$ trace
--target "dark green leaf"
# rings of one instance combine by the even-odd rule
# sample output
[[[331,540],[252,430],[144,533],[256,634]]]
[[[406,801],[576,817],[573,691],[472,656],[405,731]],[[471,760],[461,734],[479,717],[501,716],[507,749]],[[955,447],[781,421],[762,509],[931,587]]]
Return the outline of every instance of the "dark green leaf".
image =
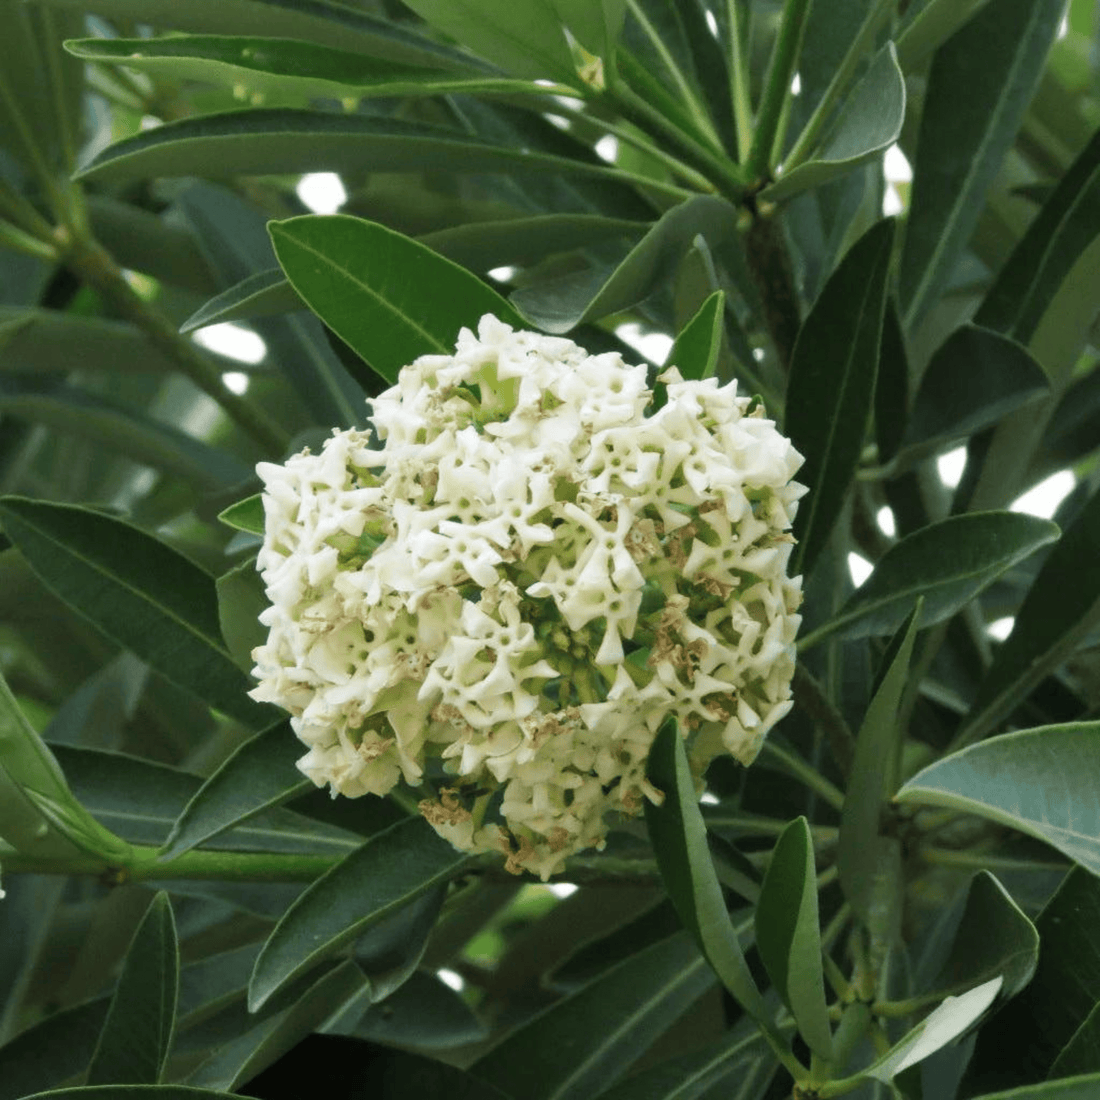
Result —
[[[806,818],[799,817],[789,824],[776,842],[755,912],[756,943],[762,961],[780,996],[794,1017],[800,1033],[813,1052],[828,1062],[832,1056],[832,1035],[825,998],[813,844]]]
[[[910,15],[897,39],[897,47],[902,66],[908,73],[929,53],[943,43],[981,8],[989,0],[928,0],[923,5],[915,4],[910,7]]]
[[[647,825],[666,889],[684,926],[690,930],[708,962],[737,1001],[759,1021],[767,1012],[745,961],[739,939],[731,923],[706,840],[706,830],[684,748],[675,720],[669,720],[661,727],[649,753],[646,778],[665,796],[660,808],[647,801],[645,810]]]
[[[894,229],[892,220],[880,221],[854,244],[828,281],[799,331],[793,354],[787,392],[785,429],[806,461],[797,477],[811,490],[796,514],[794,533],[798,541],[792,571],[809,573],[825,544],[843,502],[859,458],[873,403]]]
[[[280,921],[265,944],[257,963],[250,987],[250,1005],[253,1010],[263,1005],[271,996],[323,958],[339,950],[394,911],[438,885],[456,877],[470,857],[439,837],[421,818],[411,818],[378,833],[307,889]]]
[[[211,324],[232,320],[278,315],[303,308],[304,304],[298,294],[286,279],[280,267],[253,274],[208,301],[180,326],[180,332],[186,334]]]
[[[163,858],[170,859],[309,789],[310,783],[295,766],[303,747],[291,730],[288,721],[283,721],[255,735],[237,750],[205,781],[180,814],[164,847]]]
[[[1032,223],[997,276],[975,318],[977,324],[1002,332],[1025,344],[1030,342],[1057,292],[1084,251],[1095,239],[1100,230],[1100,140],[1099,133],[1080,154]]]
[[[713,248],[736,236],[737,209],[724,199],[712,196],[696,196],[670,209],[646,233],[634,248],[612,269],[592,269],[547,283],[525,287],[513,293],[511,302],[533,324],[545,331],[558,334],[567,332],[582,322],[600,318],[634,305],[652,293],[664,280],[668,271],[677,265],[696,237],[701,235]]]
[[[217,517],[220,521],[238,530],[262,536],[265,532],[265,517],[261,494],[257,493],[234,504],[222,511]]]
[[[942,447],[994,424],[1009,412],[1048,393],[1049,383],[1044,372],[1022,345],[995,332],[966,324],[955,330],[935,352],[923,376],[913,405],[903,446],[925,449]]]
[[[1037,1085],[1014,1088],[1000,1092],[983,1094],[973,1100],[1094,1100],[1100,1087],[1100,1073],[1091,1073],[1086,1075],[1055,1081],[1046,1081]]]
[[[1017,613],[1012,633],[1000,646],[981,684],[960,736],[970,740],[989,730],[1032,690],[1036,684],[1076,650],[1100,618],[1100,556],[1096,553],[1100,540],[1100,492],[1094,493],[1048,555]]]
[[[358,992],[366,980],[357,966],[352,961],[346,961],[315,981],[292,1006],[261,1020],[239,1037],[221,1045],[188,1079],[189,1083],[202,1087],[236,1089],[274,1062],[312,1032]]]
[[[1060,1053],[1050,1070],[1049,1079],[1054,1079],[1092,1073],[1100,1080],[1100,1072],[1097,1068],[1100,1064],[1100,1001],[1096,1006]]]
[[[882,838],[880,823],[885,802],[892,796],[903,733],[898,724],[902,696],[908,680],[920,608],[919,603],[903,624],[886,658],[885,672],[868,706],[856,740],[856,749],[843,805],[837,854],[837,868],[844,893],[858,918],[877,935],[888,938],[898,914],[888,898],[883,899],[882,873],[889,865],[890,853]]]
[[[898,802],[944,806],[985,817],[1045,841],[1071,859],[1100,875],[1100,804],[1095,795],[1100,786],[1100,721],[1047,726],[1005,734],[973,745],[928,766],[908,781],[895,796]]]
[[[270,232],[281,264],[299,293],[322,320],[385,379],[395,382],[399,369],[423,354],[453,354],[459,330],[465,326],[475,328],[481,315],[491,312],[504,322],[520,323],[507,301],[470,273],[416,242],[381,225],[344,215],[300,217],[270,224]]]
[[[248,558],[217,579],[216,583],[221,631],[229,652],[242,671],[250,672],[255,665],[250,654],[267,640],[267,628],[260,622],[259,615],[269,607],[262,580],[256,569],[255,558]]]
[[[865,75],[848,97],[823,141],[807,160],[794,166],[761,193],[768,201],[781,201],[822,184],[879,155],[897,140],[904,120],[906,102],[905,85],[892,42],[876,55]]]
[[[89,509],[7,496],[0,503],[0,518],[7,533],[49,589],[119,643],[131,649],[168,678],[252,727],[264,723],[269,710],[246,697],[250,685],[224,648],[220,636],[214,580],[182,554],[126,522]]]
[[[202,778],[177,769],[127,755],[59,744],[54,750],[81,804],[100,821],[131,842],[153,846],[162,846],[181,813],[203,785]],[[356,848],[361,841],[354,833],[286,810],[269,811],[221,835],[214,848],[234,851],[269,851],[343,855]]]
[[[725,302],[725,293],[719,290],[713,292],[703,303],[695,315],[677,336],[666,360],[667,366],[677,366],[685,379],[702,379],[713,375],[721,348]]]
[[[995,877],[986,871],[980,871],[971,881],[964,910],[949,955],[933,986],[947,991],[957,992],[1000,975],[1004,982],[1000,992],[1004,998],[1013,997],[1028,984],[1035,972],[1040,946],[1039,935],[1035,927]]]
[[[97,1086],[63,1088],[21,1097],[20,1100],[240,1100],[236,1094],[180,1085],[101,1085]]]
[[[450,172],[560,173],[592,177],[616,177],[617,171],[608,166],[549,154],[529,152],[475,139],[460,131],[401,119],[320,111],[272,108],[239,110],[170,122],[117,143],[96,155],[80,169],[79,177],[113,184],[159,176],[180,176],[200,173],[219,178],[236,175],[328,171],[360,172],[374,168],[390,172],[434,170],[444,163]]]
[[[239,482],[249,474],[248,467],[227,453],[215,449],[176,427],[153,418],[136,406],[72,386],[52,385],[44,387],[39,380],[28,381],[0,377],[0,413],[41,425],[85,439],[107,450],[119,452],[126,458],[192,482],[200,489],[213,490]],[[69,369],[78,364],[83,367],[82,356],[75,351]]]
[[[195,80],[241,86],[266,94],[295,93],[304,97],[326,97],[330,99],[448,94],[548,94],[550,90],[531,81],[481,75],[460,75],[436,68],[428,69],[289,38],[198,35],[179,35],[150,39],[79,39],[66,41],[65,50],[85,60],[121,64],[166,80]]]
[[[896,455],[906,429],[909,399],[909,356],[895,301],[891,296],[885,304],[879,367],[874,402],[875,434],[880,462],[887,463]]]
[[[31,1026],[0,1048],[0,1100],[13,1100],[48,1089],[85,1071],[95,1049],[109,1005],[109,1000],[104,997],[72,1008],[62,1009]]]
[[[890,548],[878,562],[872,574],[841,608],[837,617],[803,638],[801,644],[805,649],[839,630],[844,638],[890,633],[897,628],[918,595],[926,598],[918,624],[922,628],[948,619],[1004,572],[1059,536],[1058,527],[1049,521],[1015,512],[986,512],[956,516],[922,528]]]
[[[1049,1075],[1053,1064],[1100,1003],[1100,954],[1097,949],[1097,930],[1100,926],[1100,877],[1078,867],[1070,872],[1035,921],[1041,943],[1036,973],[1028,986],[981,1031],[967,1080],[968,1093],[992,1087],[1005,1088],[1022,1080],[1039,1080]],[[1012,1059],[1004,1059],[1005,1049],[1017,1052]]]
[[[182,6],[174,0],[97,0],[96,13],[105,17],[210,34],[249,35],[260,29],[266,34],[324,44],[406,64],[439,65],[467,69],[477,64],[475,60],[392,21],[374,16],[347,5],[338,5],[322,0],[193,0]],[[77,7],[81,13],[87,10],[84,0],[58,0],[57,7]]]
[[[155,1084],[160,1082],[171,1047],[175,1023],[179,975],[179,956],[175,923],[167,894],[157,893],[137,931],[124,961],[122,971],[86,1078],[88,1085],[111,1084]]]
[[[612,1083],[713,983],[713,976],[688,933],[682,932],[648,947],[621,962],[514,1031],[473,1065],[470,1072],[509,1094],[527,1100],[587,1100],[600,1088]]]
[[[1064,7],[1062,0],[993,0],[937,50],[932,62],[913,171],[912,198],[899,274],[900,297],[905,321],[909,327],[925,313],[949,279],[977,221],[988,190],[1015,135],[1033,93]]]

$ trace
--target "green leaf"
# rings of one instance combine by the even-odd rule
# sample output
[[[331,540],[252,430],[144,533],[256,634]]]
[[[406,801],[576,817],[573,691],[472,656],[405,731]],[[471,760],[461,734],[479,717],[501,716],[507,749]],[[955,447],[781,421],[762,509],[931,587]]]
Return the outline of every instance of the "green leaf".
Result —
[[[179,974],[179,955],[174,917],[167,894],[161,892],[154,897],[127,953],[119,980],[85,1079],[89,1085],[114,1084],[155,1084],[160,1081],[170,1052],[175,1024]]]
[[[1058,1056],[1051,1068],[1049,1077],[1053,1079],[1095,1072],[1100,1062],[1100,1003],[1098,1003]],[[1100,1071],[1096,1075],[1100,1080]]]
[[[911,658],[921,609],[920,599],[898,632],[884,660],[885,671],[870,702],[857,735],[855,753],[843,804],[837,853],[837,865],[842,888],[856,915],[878,938],[888,939],[899,914],[890,897],[884,898],[884,871],[888,871],[891,852],[882,835],[881,822],[884,804],[892,796],[903,733],[898,724],[902,696],[909,679]]]
[[[238,749],[205,781],[180,814],[164,847],[162,858],[171,859],[270,808],[277,806],[310,788],[310,781],[304,778],[295,765],[302,752],[302,744],[294,735],[287,721],[282,721],[257,734]]]
[[[265,34],[361,51],[367,55],[413,65],[445,65],[466,70],[477,64],[475,59],[436,42],[392,20],[370,15],[352,7],[319,0],[193,0],[182,6],[174,0],[97,0],[97,13],[103,17],[208,34],[249,35],[262,28]],[[75,7],[82,13],[86,11],[84,0],[59,0],[55,7]]]
[[[248,467],[226,452],[215,449],[176,427],[153,418],[136,406],[73,386],[53,385],[43,386],[40,381],[0,377],[0,414],[42,425],[86,440],[106,450],[118,452],[128,459],[187,480],[202,490],[215,490],[241,481],[250,474]],[[82,361],[77,352],[69,368]]]
[[[59,744],[54,749],[75,794],[90,813],[132,843],[161,846],[186,806],[203,785],[203,779],[184,771],[128,755]],[[343,855],[355,849],[362,841],[356,833],[286,810],[269,811],[220,835],[218,843],[210,847],[232,851],[259,851]]]
[[[1100,786],[1100,722],[1084,722],[1040,727],[1006,734],[970,746],[923,769],[898,791],[897,802],[944,806],[985,817],[1042,840],[1095,873],[1100,875],[1100,806],[1095,795]]]
[[[598,1094],[598,1100],[694,1100],[698,1097],[722,1096],[732,1100],[745,1100],[757,1097],[775,1071],[776,1062],[759,1031],[751,1021],[743,1021],[723,1038],[689,1054],[666,1060],[632,1075],[617,1085]]]
[[[482,75],[461,75],[436,68],[429,69],[294,39],[269,37],[193,35],[175,35],[170,37],[127,39],[77,39],[64,42],[65,50],[85,60],[121,64],[166,80],[197,80],[243,87],[266,94],[294,93],[305,97],[325,97],[331,99],[451,94],[547,94],[554,90],[530,81]]]
[[[647,826],[665,887],[684,926],[690,930],[709,964],[736,1000],[758,1021],[768,1014],[747,966],[737,934],[732,926],[706,841],[706,830],[684,747],[675,720],[669,719],[659,729],[648,757],[647,778],[665,796],[660,808],[647,801],[645,809]]]
[[[260,622],[259,615],[270,606],[262,580],[256,569],[255,557],[249,557],[217,579],[216,585],[221,632],[231,656],[242,670],[250,673],[254,665],[251,655],[254,649],[264,643],[268,636],[267,628]]]
[[[505,300],[470,273],[414,241],[379,224],[345,215],[307,216],[271,223],[269,228],[279,260],[296,290],[322,320],[385,379],[394,383],[400,368],[423,354],[453,354],[460,328],[476,328],[479,317],[490,312],[506,323],[519,324],[519,319]]]
[[[854,638],[891,632],[897,628],[915,599],[923,594],[925,600],[918,627],[928,627],[951,617],[1008,569],[1058,537],[1057,525],[1030,515],[1011,512],[985,512],[955,516],[920,529],[891,547],[881,558],[869,578],[852,595],[833,619],[801,639],[800,648],[806,649],[839,630],[842,637]]]
[[[855,243],[832,274],[799,331],[794,348],[787,391],[785,429],[806,461],[797,478],[810,490],[795,518],[794,535],[799,541],[791,571],[809,573],[826,542],[842,504],[858,462],[873,403],[894,230],[892,220],[882,220]]]
[[[280,267],[255,273],[207,301],[180,326],[180,332],[186,334],[211,324],[232,320],[278,315],[303,308],[304,304],[296,291],[287,280]]]
[[[265,517],[261,493],[257,493],[234,504],[223,510],[218,516],[218,520],[238,530],[262,536],[265,532]]]
[[[1013,139],[1036,86],[1064,6],[1061,0],[993,0],[938,49],[932,61],[913,170],[912,197],[899,273],[899,287],[904,319],[909,327],[925,313],[949,279],[979,217],[988,190]]]
[[[1042,368],[1020,344],[993,331],[966,324],[954,331],[936,351],[924,373],[913,405],[903,447],[920,447],[922,452],[941,448],[995,424],[1010,412],[1049,393],[1049,382]]]
[[[4,529],[48,588],[118,643],[130,649],[171,680],[248,725],[263,725],[269,710],[246,697],[250,685],[221,643],[214,579],[180,553],[128,523],[89,509],[16,497],[0,498],[0,516]]]
[[[659,218],[623,259],[610,270],[603,268],[591,269],[546,283],[523,287],[512,294],[511,301],[524,317],[543,331],[558,334],[567,332],[583,322],[600,318],[634,305],[648,296],[662,284],[668,271],[677,265],[696,237],[701,235],[712,248],[736,236],[737,209],[724,199],[713,196],[695,196],[673,207]]]
[[[803,162],[782,173],[777,181],[763,190],[762,198],[771,201],[782,201],[802,192],[819,186],[878,156],[898,139],[904,119],[906,102],[905,85],[892,42],[877,54],[863,78],[847,98],[832,127],[818,148]]]
[[[908,20],[897,37],[897,50],[903,69],[908,73],[926,56],[949,38],[972,17],[988,0],[929,0],[923,6],[915,5],[911,9],[913,17]]]
[[[1012,633],[998,648],[980,686],[959,737],[969,741],[980,736],[1014,708],[1046,676],[1074,653],[1100,620],[1100,560],[1095,550],[1100,543],[1100,491],[1088,500],[1047,557],[1016,614]]]
[[[908,352],[895,300],[888,296],[884,313],[879,369],[876,385],[874,403],[875,437],[881,463],[889,463],[897,453],[906,430],[908,413],[910,368]]]
[[[1094,1100],[1100,1085],[1100,1073],[1091,1073],[1086,1075],[1055,1081],[1051,1080],[1034,1085],[1021,1087],[975,1097],[974,1100]]]
[[[5,679],[0,674],[0,836],[20,852],[30,855],[72,855],[72,845],[110,859],[122,859],[130,853],[128,844],[96,821],[71,791],[55,756],[28,721]],[[53,812],[48,817],[42,812],[48,803]]]
[[[716,290],[705,300],[696,313],[677,336],[666,360],[668,366],[677,366],[685,379],[702,379],[710,376],[714,373],[722,343],[725,296],[724,291]]]
[[[999,994],[1005,998],[1013,997],[1029,983],[1035,973],[1040,947],[1039,932],[993,874],[982,870],[971,880],[964,910],[948,957],[933,987],[955,992],[999,976],[1004,980]]]
[[[62,1088],[22,1097],[19,1100],[241,1100],[236,1094],[178,1085],[108,1085]]]
[[[325,957],[339,950],[395,910],[436,886],[457,876],[470,858],[439,837],[422,818],[410,818],[377,834],[309,887],[288,910],[269,937],[257,961],[249,991],[250,1009],[258,1009],[274,994]]]
[[[1037,1080],[1050,1075],[1055,1061],[1100,1005],[1100,955],[1097,951],[1096,931],[1100,924],[1100,878],[1077,866],[1068,874],[1035,921],[1041,944],[1035,976],[1022,992],[1001,1009],[979,1035],[966,1083],[971,1094],[981,1088],[1006,1087],[1021,1080]],[[1015,1057],[1006,1063],[1004,1050],[1017,1051]]]
[[[232,111],[169,122],[109,146],[81,167],[76,176],[104,183],[120,183],[153,177],[201,174],[221,178],[237,175],[328,171],[355,173],[375,169],[391,172],[433,171],[445,164],[449,172],[560,173],[585,177],[616,178],[620,173],[605,164],[506,147],[472,137],[460,131],[396,118],[339,114],[323,111],[273,108]]]
[[[0,1100],[14,1100],[49,1088],[84,1072],[95,1049],[109,1005],[109,999],[103,997],[74,1007],[61,1009],[23,1031],[14,1039],[0,1047]]]
[[[550,79],[579,86],[571,53],[554,0],[529,0],[521,5],[505,0],[411,0],[408,5],[429,24],[505,70],[532,79]]]
[[[318,979],[284,1011],[270,1014],[236,1038],[220,1045],[212,1055],[188,1077],[189,1084],[209,1088],[236,1089],[276,1061],[319,1027],[359,991],[366,979],[356,965],[349,960],[332,969]]]
[[[997,977],[958,996],[948,997],[919,1024],[909,1032],[885,1054],[859,1073],[859,1077],[888,1082],[909,1067],[915,1065],[953,1041],[975,1023],[994,1002],[1002,985],[1002,979]]]
[[[800,816],[790,823],[776,842],[755,912],[756,943],[761,959],[781,998],[793,1014],[800,1033],[815,1054],[828,1062],[832,1056],[832,1037],[825,997],[813,843],[806,818]]]
[[[473,1074],[510,1095],[528,1100],[586,1100],[602,1087],[614,1083],[650,1044],[686,1011],[713,982],[713,976],[688,933],[682,931],[633,954],[514,1031],[470,1067]]]

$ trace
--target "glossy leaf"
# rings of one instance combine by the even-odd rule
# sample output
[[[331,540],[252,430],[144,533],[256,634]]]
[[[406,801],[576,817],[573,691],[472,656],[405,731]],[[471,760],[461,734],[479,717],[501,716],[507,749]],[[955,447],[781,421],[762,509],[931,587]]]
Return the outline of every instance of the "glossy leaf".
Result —
[[[97,0],[97,13],[103,17],[176,28],[180,30],[233,35],[250,35],[262,28],[265,34],[315,42],[343,49],[359,49],[365,54],[407,64],[448,65],[465,69],[477,64],[470,58],[404,26],[346,6],[315,0],[195,0],[181,7],[175,0]],[[82,14],[87,8],[82,0],[58,0],[58,7],[77,7]]]
[[[915,1065],[953,1041],[975,1023],[993,1003],[1002,985],[1002,978],[996,977],[958,996],[948,997],[921,1022],[892,1047],[890,1051],[861,1072],[859,1076],[887,1082],[909,1067]]]
[[[54,749],[76,795],[89,812],[131,843],[161,846],[182,812],[203,785],[203,779],[182,770],[124,754],[58,744]],[[219,835],[218,843],[210,847],[233,851],[269,851],[345,855],[362,843],[357,834],[285,809],[268,811]]]
[[[929,74],[913,171],[912,198],[899,273],[899,292],[905,320],[909,326],[922,317],[947,282],[973,230],[986,199],[986,193],[1017,130],[1034,90],[1062,13],[1062,0],[993,0],[936,51]]]
[[[512,303],[529,321],[544,331],[557,334],[565,333],[585,321],[597,319],[636,304],[654,291],[664,278],[667,271],[679,262],[697,236],[702,236],[709,246],[715,247],[736,236],[737,210],[726,200],[713,196],[696,196],[676,205],[662,215],[623,259],[611,269],[595,268],[549,282],[520,288],[511,297]]]
[[[614,1082],[713,982],[713,975],[686,931],[660,941],[627,958],[514,1031],[470,1067],[473,1074],[510,1095],[531,1100],[587,1100],[599,1088]]]
[[[787,391],[785,430],[806,460],[797,477],[810,490],[798,509],[793,533],[799,541],[792,563],[792,571],[808,573],[825,545],[857,465],[873,403],[887,286],[887,276],[894,236],[892,220],[880,221],[854,244],[827,282],[801,328],[793,352]]]
[[[677,336],[666,360],[667,366],[677,366],[685,379],[701,379],[709,377],[714,373],[722,343],[725,294],[720,290],[714,292],[705,300],[696,313]]]
[[[961,735],[969,740],[989,730],[1035,687],[1037,683],[1071,655],[1079,647],[1100,618],[1100,562],[1095,551],[1100,539],[1100,493],[1094,493],[1048,555],[1016,614],[1012,634],[999,646],[979,688]]]
[[[366,978],[352,961],[346,961],[319,978],[286,1010],[266,1016],[237,1038],[219,1046],[211,1056],[189,1076],[188,1082],[196,1086],[217,1089],[236,1089],[254,1077],[316,1029],[361,989]]]
[[[659,807],[647,800],[644,814],[664,884],[683,925],[689,929],[710,965],[736,1000],[756,1019],[764,1018],[766,1009],[746,963],[737,934],[733,929],[707,844],[706,831],[682,740],[674,720],[667,720],[659,730],[647,759],[647,779],[666,796]]]
[[[987,871],[979,871],[971,881],[963,913],[949,954],[935,982],[935,987],[956,992],[997,976],[1004,980],[1000,993],[1005,998],[1013,997],[1030,982],[1035,972],[1040,949],[1039,935],[1035,927],[997,879]]]
[[[943,806],[986,817],[1044,841],[1093,872],[1100,875],[1100,807],[1094,794],[1100,784],[1100,722],[1085,722],[1041,727],[1006,734],[978,743],[931,764],[915,775],[897,792],[898,802]]]
[[[821,959],[822,949],[819,920],[813,843],[806,818],[799,817],[789,824],[776,842],[755,912],[756,943],[762,961],[780,996],[794,1017],[800,1033],[813,1052],[827,1061],[832,1057],[832,1035],[826,1003]]]
[[[254,1011],[278,991],[318,962],[366,932],[371,926],[434,887],[457,876],[470,858],[439,837],[422,818],[409,818],[377,834],[322,877],[314,882],[289,909],[267,940],[258,959],[250,987],[249,1004]]]
[[[89,509],[7,496],[0,503],[0,522],[44,583],[75,610],[170,679],[247,724],[255,726],[263,721],[268,710],[246,697],[250,686],[221,643],[213,578],[177,551],[128,523]]]
[[[136,932],[127,955],[87,1075],[87,1084],[156,1084],[161,1080],[171,1047],[175,1024],[179,976],[179,954],[174,916],[167,894],[157,893]]]
[[[957,612],[1008,569],[1058,537],[1058,528],[1052,522],[1025,514],[1009,512],[987,512],[955,516],[918,530],[890,548],[877,563],[873,573],[842,607],[835,618],[802,639],[804,649],[835,633],[851,638],[888,633],[896,629],[918,595],[925,598],[918,625],[922,628],[943,621]]]
[[[331,98],[452,94],[546,94],[550,90],[531,81],[510,79],[488,75],[467,75],[410,65],[299,40],[268,37],[193,35],[177,35],[168,37],[128,39],[78,39],[65,42],[66,51],[85,60],[120,64],[167,80],[196,80],[242,86],[264,93],[294,92],[305,97]]]
[[[837,868],[844,893],[858,918],[878,935],[889,935],[897,913],[885,918],[886,928],[880,927],[891,907],[889,897],[884,905],[882,874],[890,857],[888,846],[883,843],[880,824],[885,803],[892,795],[900,749],[899,741],[904,735],[898,723],[903,693],[908,682],[920,608],[920,601],[900,628],[884,660],[885,671],[868,706],[856,739],[856,748],[843,804],[837,853]]]
[[[111,145],[82,166],[78,177],[105,183],[118,183],[158,176],[179,176],[199,173],[219,178],[235,175],[329,171],[359,172],[374,167],[390,172],[433,170],[445,163],[450,172],[560,173],[590,177],[615,177],[615,170],[604,164],[592,164],[566,157],[518,150],[469,137],[460,131],[401,119],[300,109],[260,108],[232,111],[171,122]]]
[[[400,368],[423,354],[453,354],[459,331],[464,326],[475,329],[482,314],[491,313],[504,322],[520,323],[509,304],[475,276],[414,241],[379,224],[343,215],[302,217],[269,225],[279,262],[302,297],[326,324],[388,381],[395,382]]]
[[[219,513],[218,519],[229,526],[244,532],[261,535],[265,534],[265,517],[261,494],[257,493],[234,504]]]
[[[180,332],[186,334],[214,323],[282,314],[303,308],[304,304],[296,291],[287,280],[280,267],[255,273],[212,298],[190,316],[180,327]]]
[[[1008,413],[1048,394],[1049,383],[1042,368],[1021,345],[992,331],[966,325],[955,330],[936,351],[924,373],[910,415],[904,446],[939,449],[995,424]]]
[[[905,116],[906,97],[904,81],[892,42],[877,54],[863,78],[848,96],[830,131],[808,160],[793,167],[761,193],[768,201],[783,201],[803,191],[815,188],[871,159],[879,156],[898,139]]]
[[[252,818],[257,814],[309,789],[311,784],[294,765],[302,753],[302,745],[290,729],[289,721],[281,721],[257,734],[233,753],[201,786],[180,814],[164,847],[163,858],[170,859]]]

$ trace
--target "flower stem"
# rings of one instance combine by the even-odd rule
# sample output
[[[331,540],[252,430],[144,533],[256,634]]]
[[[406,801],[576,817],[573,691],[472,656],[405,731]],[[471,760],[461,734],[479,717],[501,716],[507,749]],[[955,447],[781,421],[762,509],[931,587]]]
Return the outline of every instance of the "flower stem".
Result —
[[[844,796],[842,791],[795,753],[789,752],[771,740],[765,740],[762,751],[768,754],[780,765],[781,769],[804,784],[808,788],[816,793],[826,802],[838,811],[843,810]]]

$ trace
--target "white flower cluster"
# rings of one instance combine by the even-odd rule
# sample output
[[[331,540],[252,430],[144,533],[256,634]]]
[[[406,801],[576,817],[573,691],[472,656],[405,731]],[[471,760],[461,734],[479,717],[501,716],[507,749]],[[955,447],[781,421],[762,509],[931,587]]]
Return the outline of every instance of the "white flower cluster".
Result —
[[[402,370],[396,385],[372,401],[379,446],[366,431],[335,432],[318,455],[302,452],[281,466],[261,463],[267,533],[258,560],[272,605],[261,615],[270,637],[255,653],[256,698],[289,709],[297,735],[310,748],[298,765],[314,782],[346,795],[386,794],[400,781],[427,788],[420,812],[461,850],[503,850],[509,869],[548,876],[561,870],[568,855],[604,843],[609,811],[636,815],[644,797],[660,798],[645,780],[645,761],[656,730],[669,714],[678,717],[696,769],[724,750],[748,765],[770,727],[789,711],[801,579],[786,577],[795,502],[805,489],[790,481],[802,459],[761,410],[714,380],[684,382],[674,368],[661,376],[664,403],[656,408],[643,367],[626,365],[617,353],[591,356],[569,340],[513,329],[487,314],[475,334],[462,330],[454,356],[426,355]]]

